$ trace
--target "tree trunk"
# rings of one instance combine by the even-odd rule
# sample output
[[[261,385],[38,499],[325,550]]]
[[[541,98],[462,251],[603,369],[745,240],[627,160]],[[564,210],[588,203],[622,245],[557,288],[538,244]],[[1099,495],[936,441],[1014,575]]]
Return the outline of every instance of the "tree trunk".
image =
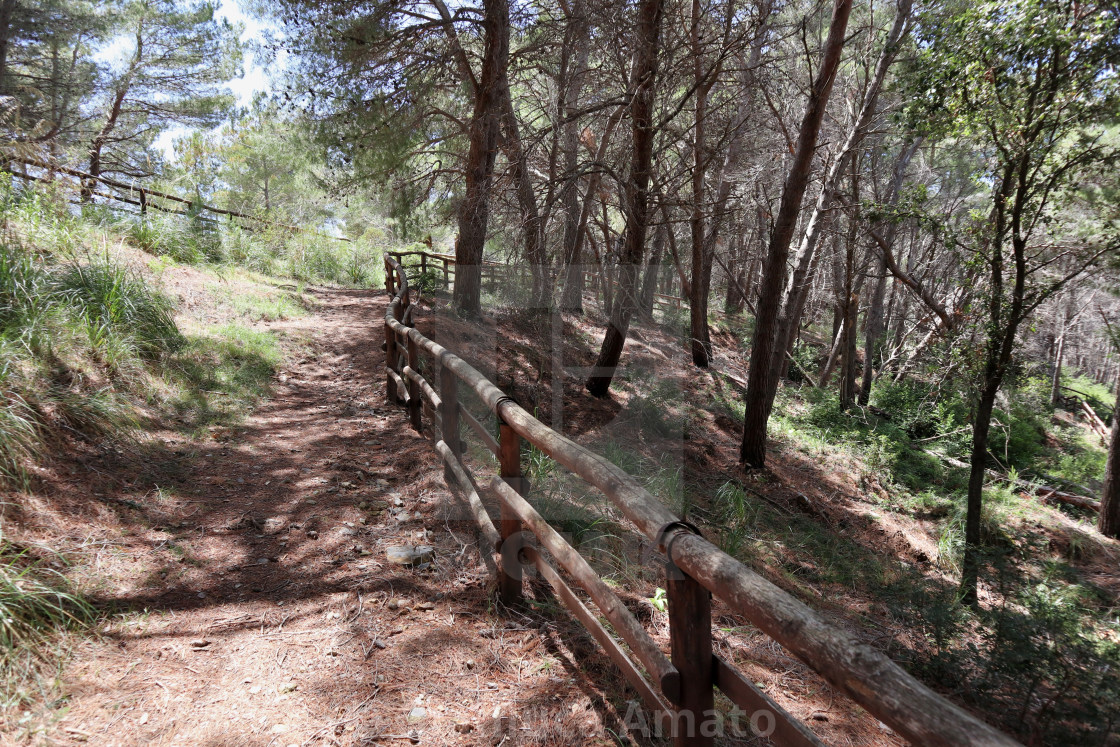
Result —
[[[118,84],[104,124],[101,129],[90,143],[88,173],[95,177],[101,174],[103,149],[115,127],[123,108],[123,104],[131,88],[134,77],[142,62],[145,49],[143,32],[144,28],[143,18],[138,23],[135,35],[135,50],[128,67]],[[80,198],[84,204],[91,201],[96,182],[88,179],[81,185]]]
[[[11,35],[11,18],[17,4],[15,0],[1,0],[0,5],[0,95],[7,94],[6,76],[8,52]]]
[[[521,140],[519,127],[513,107],[508,79],[503,77],[501,102],[502,110],[502,136],[516,186],[517,196],[523,222],[524,255],[530,266],[532,281],[532,305],[539,308],[549,308],[552,301],[550,270],[543,242],[543,223],[530,177],[526,154]]]
[[[861,388],[859,394],[859,404],[864,406],[868,405],[876,358],[885,326],[883,308],[885,299],[887,275],[887,259],[885,253],[880,253],[880,258],[876,265],[876,282],[872,295],[865,322],[865,334],[864,357]],[[892,208],[897,205],[908,164],[922,141],[920,137],[904,146],[896,162],[888,190],[887,205]],[[884,241],[892,248],[897,231],[897,223],[892,219],[884,233]]]
[[[773,8],[773,2],[760,5],[759,11],[762,21],[753,41],[747,64],[743,69],[741,83],[743,93],[736,115],[736,125],[716,178],[718,184],[709,222],[705,220],[697,194],[702,194],[704,186],[704,166],[707,162],[706,152],[703,146],[703,111],[706,106],[706,89],[699,87],[697,93],[696,142],[693,178],[694,212],[691,224],[693,247],[692,279],[690,285],[690,305],[691,351],[694,364],[700,367],[708,367],[712,352],[707,314],[710,298],[712,268],[722,222],[726,220],[727,206],[734,186],[732,175],[740,163],[746,131],[746,122],[753,109],[755,86],[753,71],[758,67],[769,28],[769,16]],[[747,299],[736,288],[734,305],[730,288],[734,285],[734,278],[729,277],[729,290],[725,307],[741,310]],[[696,59],[696,74],[699,79],[700,59]]]
[[[651,257],[646,267],[641,287],[640,300],[640,311],[644,318],[652,320],[655,303],[654,299],[657,288],[657,284],[662,262],[668,229],[666,225],[661,225],[655,231]]]
[[[847,23],[852,7],[851,0],[836,0],[819,70],[811,89],[790,168],[785,181],[779,211],[772,230],[760,285],[745,401],[744,431],[740,451],[740,461],[746,468],[764,468],[768,421],[774,400],[767,396],[771,368],[778,339],[778,312],[787,272],[786,264],[801,205],[808,183],[820,128],[844,44]]]
[[[492,180],[500,122],[502,91],[505,81],[509,49],[509,13],[508,0],[483,0],[484,15],[482,23],[484,38],[483,58],[469,131],[469,148],[466,166],[465,191],[459,214],[459,236],[456,246],[456,280],[453,291],[453,303],[457,310],[472,317],[480,313],[481,275],[484,245],[487,231],[490,189]]]
[[[877,102],[888,72],[899,50],[901,41],[909,30],[912,0],[900,0],[886,41],[878,59],[859,112],[822,184],[814,210],[809,219],[782,299],[777,328],[778,340],[773,354],[766,396],[773,402],[779,379],[787,364],[786,352],[791,349],[800,324],[816,259],[816,246],[827,225],[830,211],[842,177],[870,125],[877,110]]]
[[[840,346],[842,355],[839,397],[841,410],[849,410],[856,399],[856,362],[857,342],[856,323],[858,317],[859,297],[854,291],[846,300],[842,325],[843,332],[841,337]]]
[[[856,247],[858,236],[859,215],[854,211],[848,218],[848,225],[844,274],[845,294],[845,302],[843,327],[845,331],[842,343],[842,361],[839,397],[841,410],[849,410],[856,400],[857,394],[855,387],[856,373],[857,325],[859,305],[859,291],[856,287]],[[854,158],[852,162],[851,201],[858,205],[859,195],[858,164]]]
[[[692,189],[692,213],[690,219],[690,227],[692,246],[692,268],[690,307],[690,350],[694,365],[705,369],[711,363],[712,351],[708,315],[715,244],[714,227],[709,238],[709,221],[704,208],[706,193],[706,172],[709,156],[705,140],[708,94],[719,73],[719,65],[712,71],[705,70],[700,20],[703,14],[701,0],[693,0],[692,7],[690,40],[692,47],[695,110],[694,115]],[[734,141],[727,156],[737,158],[738,144]],[[713,225],[720,219],[717,213]]]
[[[963,603],[972,606],[977,605],[977,588],[980,568],[982,499],[985,476],[991,418],[997,393],[1002,379],[994,373],[994,362],[990,361],[985,376],[985,381],[974,419],[970,460],[970,473],[967,498],[964,555],[962,560],[961,597]]]
[[[1110,443],[1105,472],[1104,483],[1101,494],[1101,506],[1098,525],[1099,531],[1106,536],[1120,539],[1120,376],[1118,376],[1116,390],[1116,399],[1113,412]]]
[[[564,158],[564,182],[559,194],[564,213],[564,230],[563,245],[565,273],[560,305],[562,309],[583,313],[582,301],[584,282],[581,260],[582,230],[585,220],[580,203],[578,186],[579,148],[579,122],[576,115],[583,79],[588,67],[589,48],[588,37],[588,22],[583,0],[576,0],[571,7],[571,17],[568,29],[571,42],[565,48],[563,66],[565,77],[563,88],[563,106],[561,112],[565,119],[562,126],[561,147]],[[590,181],[587,200],[591,200],[598,181],[597,172]],[[613,126],[609,125],[603,137],[603,146],[609,139]],[[575,45],[574,61],[571,52],[571,44]]]
[[[965,542],[960,593],[962,603],[974,607],[978,605],[978,587],[981,547],[980,525],[990,423],[996,397],[1010,363],[1018,327],[1022,319],[1026,277],[1025,241],[1018,232],[1025,187],[1020,183],[1020,190],[1011,213],[1014,260],[1014,282],[1008,298],[1005,291],[1004,233],[1008,223],[1007,202],[1014,189],[1015,165],[1007,165],[1004,170],[993,208],[993,231],[988,264],[990,283],[986,325],[985,361],[980,396],[974,421],[966,513]]]
[[[1060,386],[1066,336],[1064,328],[1058,338],[1052,374],[1050,400],[1051,407],[1056,404],[1060,395]]]
[[[615,301],[594,372],[587,381],[587,389],[593,396],[606,397],[625,342],[631,317],[637,305],[638,278],[644,247],[648,216],[648,189],[651,175],[654,134],[653,109],[659,48],[659,40],[664,0],[641,0],[638,9],[635,59],[631,76],[631,87],[635,90],[630,107],[632,127],[632,160],[629,178],[626,183],[625,242],[621,260],[619,298]]]

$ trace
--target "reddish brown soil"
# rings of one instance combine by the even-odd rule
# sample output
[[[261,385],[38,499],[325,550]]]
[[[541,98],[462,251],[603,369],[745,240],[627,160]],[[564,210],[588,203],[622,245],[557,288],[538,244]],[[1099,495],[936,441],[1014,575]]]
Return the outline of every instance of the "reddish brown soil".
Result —
[[[50,701],[4,715],[0,739],[4,744],[223,745],[506,744],[555,745],[666,744],[627,730],[630,691],[585,632],[535,584],[527,610],[499,609],[460,498],[448,490],[429,438],[408,428],[405,410],[386,404],[382,344],[383,293],[316,288],[317,310],[306,318],[257,325],[306,342],[281,367],[272,397],[241,427],[201,441],[164,429],[136,446],[100,452],[86,445],[42,471],[36,495],[21,496],[14,518],[24,539],[57,547],[79,562],[73,573],[112,615],[94,637],[81,637]],[[633,386],[604,401],[587,396],[578,370],[592,364],[598,328],[593,319],[567,316],[560,322],[504,312],[468,324],[439,308],[418,313],[420,330],[468,359],[525,407],[586,445],[631,433]],[[771,459],[771,480],[746,485],[780,512],[808,514],[848,539],[930,569],[935,549],[920,521],[874,515],[883,487],[861,482],[853,466],[780,450]],[[716,602],[716,647],[793,715],[834,744],[897,745],[902,741],[765,636]],[[627,343],[624,366],[654,371],[686,393],[708,396],[744,376],[734,337],[720,334],[717,370],[732,378],[692,370],[678,339],[664,329],[640,325]],[[734,478],[739,425],[696,398],[687,436],[631,444],[648,455],[675,448],[691,485]],[[792,591],[864,639],[885,647],[913,644],[879,605],[833,590],[799,586]],[[665,616],[650,604],[660,572],[641,568],[617,575],[620,595],[660,644],[668,644]],[[436,548],[431,566],[407,569],[386,562],[386,547],[424,543]],[[494,468],[473,457],[481,481]],[[705,533],[717,540],[721,527],[705,524]],[[551,340],[562,341],[555,361]]]
[[[182,745],[309,745],[408,744],[410,735],[424,744],[497,744],[507,734],[506,744],[609,744],[608,732],[622,734],[626,695],[587,638],[564,618],[496,610],[471,528],[446,487],[429,442],[409,429],[403,412],[385,404],[379,319],[384,298],[370,292],[318,289],[319,309],[307,318],[263,325],[292,336],[310,336],[310,349],[283,365],[273,396],[243,427],[202,443],[168,432],[121,453],[86,451],[75,464],[61,458],[44,473],[35,496],[23,496],[15,520],[27,542],[42,538],[88,562],[86,572],[100,584],[93,595],[102,607],[116,611],[94,636],[79,639],[54,695],[58,700],[6,714],[0,741],[13,744]],[[425,568],[400,567],[385,561],[388,545],[434,545],[434,561]]]

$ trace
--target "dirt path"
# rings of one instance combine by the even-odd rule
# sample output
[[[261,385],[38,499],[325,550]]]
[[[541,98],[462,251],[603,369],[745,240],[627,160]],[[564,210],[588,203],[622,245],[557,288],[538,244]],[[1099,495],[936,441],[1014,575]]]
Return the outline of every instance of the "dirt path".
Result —
[[[22,744],[229,745],[498,744],[504,727],[508,744],[614,744],[607,731],[621,732],[619,702],[602,694],[621,691],[609,673],[599,672],[590,642],[559,621],[495,613],[470,528],[451,519],[459,514],[428,442],[407,428],[407,417],[384,401],[380,316],[383,297],[372,292],[319,289],[319,309],[307,318],[271,323],[272,330],[311,337],[309,352],[285,363],[270,400],[227,442],[165,444],[166,501],[103,558],[107,566],[137,568],[105,595],[127,610],[81,644],[65,672],[53,721],[34,731],[8,729],[3,739]],[[432,563],[414,569],[386,562],[386,547],[423,544],[435,547]]]

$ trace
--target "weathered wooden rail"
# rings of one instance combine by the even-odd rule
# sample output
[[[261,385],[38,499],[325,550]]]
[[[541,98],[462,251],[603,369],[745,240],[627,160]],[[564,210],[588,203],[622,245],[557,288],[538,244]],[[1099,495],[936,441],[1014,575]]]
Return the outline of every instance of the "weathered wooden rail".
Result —
[[[714,688],[718,687],[745,714],[766,714],[767,728],[752,716],[751,725],[765,731],[774,743],[785,745],[821,745],[821,740],[712,650],[711,594],[772,638],[881,721],[915,744],[954,747],[965,745],[1013,745],[1017,743],[921,684],[879,651],[836,626],[703,538],[697,529],[673,514],[625,471],[541,423],[466,362],[402,321],[412,317],[409,279],[397,258],[385,257],[386,284],[391,299],[385,313],[387,395],[391,401],[407,406],[412,426],[420,431],[423,408],[430,409],[435,447],[446,465],[446,476],[463,492],[485,543],[481,554],[495,573],[499,596],[506,605],[518,605],[523,595],[522,568],[533,566],[566,608],[592,635],[653,713],[652,725],[680,745],[711,745],[723,722],[715,713]],[[523,439],[600,491],[664,555],[671,648],[667,656],[589,564],[547,522],[524,497],[529,493],[519,461]],[[482,503],[478,481],[464,464],[460,425],[464,420],[498,458],[499,472],[487,485],[501,506],[497,526]],[[463,405],[460,390],[473,392],[499,423],[497,439]],[[589,598],[599,613],[593,612],[561,575],[561,569]],[[434,372],[430,383],[421,374],[422,370]]]
[[[315,230],[287,224],[239,211],[215,207],[199,200],[186,198],[132,183],[125,182],[100,175],[95,175],[59,164],[36,159],[8,155],[3,158],[8,173],[22,180],[40,182],[48,182],[58,175],[72,177],[87,185],[96,183],[118,190],[124,194],[97,191],[90,187],[90,195],[138,207],[141,214],[146,214],[149,208],[161,212],[186,216],[192,209],[225,216],[230,219],[248,220],[261,225],[272,226],[294,232],[304,233],[338,241],[351,242],[350,238],[330,235]],[[9,167],[12,162],[42,170],[44,175],[16,172]],[[154,200],[162,200],[172,204],[185,206],[183,211],[160,204]]]
[[[432,273],[442,276],[444,286],[450,288],[456,272],[456,259],[454,255],[418,250],[388,252],[388,254],[405,268],[406,274],[411,270],[418,270],[419,274],[414,273],[409,279],[413,281]],[[481,266],[483,282],[507,280],[510,272],[522,271],[524,281],[530,279],[525,268],[514,268],[507,264],[484,260]],[[655,304],[665,308],[681,309],[687,306],[687,302],[680,297],[654,292],[653,299]],[[590,271],[584,270],[584,281],[595,282],[602,279]],[[404,257],[419,257],[418,261],[410,266],[406,266]],[[620,286],[617,281],[612,281],[616,291]]]

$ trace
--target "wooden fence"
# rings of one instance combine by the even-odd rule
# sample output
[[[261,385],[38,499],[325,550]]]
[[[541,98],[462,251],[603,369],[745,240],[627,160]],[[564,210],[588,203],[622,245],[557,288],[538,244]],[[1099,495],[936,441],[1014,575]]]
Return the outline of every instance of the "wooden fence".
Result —
[[[429,410],[434,444],[445,464],[447,477],[463,492],[486,545],[482,554],[496,574],[499,597],[509,606],[522,600],[522,566],[534,566],[564,606],[588,630],[653,713],[654,721],[682,747],[714,744],[714,688],[718,688],[746,714],[767,712],[773,728],[769,738],[778,745],[822,745],[814,734],[784,710],[725,659],[712,652],[711,594],[772,638],[881,721],[915,744],[957,747],[964,745],[1015,745],[1014,741],[927,688],[879,651],[836,626],[705,539],[695,527],[677,517],[622,469],[541,423],[466,362],[401,321],[412,317],[409,280],[399,260],[386,256],[386,284],[391,299],[385,313],[387,397],[407,407],[412,427],[421,431],[423,410]],[[666,655],[587,561],[555,531],[524,497],[529,492],[519,459],[523,439],[600,491],[664,555],[671,651]],[[465,423],[498,458],[499,472],[487,484],[501,507],[496,525],[479,498],[479,482],[462,461],[461,423]],[[475,394],[500,424],[497,439],[464,405],[459,392],[464,389]],[[598,615],[576,594],[559,569],[589,597]],[[429,382],[421,371],[434,372]]]
[[[456,273],[456,259],[454,255],[417,250],[388,252],[389,256],[396,260],[406,270],[418,270],[419,274],[413,273],[409,279],[415,282],[418,278],[426,276],[431,277],[430,272],[442,278],[444,286],[450,288]],[[482,282],[508,280],[511,275],[519,275],[521,280],[529,281],[528,268],[508,265],[508,264],[485,260],[481,263]],[[654,304],[667,309],[681,309],[687,306],[687,302],[680,297],[659,293],[653,293]],[[584,278],[586,282],[595,283],[603,280],[602,276],[585,269]],[[404,257],[419,257],[418,261],[406,266]],[[615,289],[620,287],[618,281],[611,281]]]
[[[129,183],[36,159],[7,155],[5,169],[13,176],[27,181],[50,182],[59,174],[76,179],[89,190],[90,195],[138,207],[141,214],[146,214],[149,208],[160,212],[185,215],[194,210],[225,216],[229,219],[247,220],[257,224],[277,227],[293,232],[305,233],[337,241],[350,242],[350,238],[335,236],[299,226],[286,224],[234,210],[219,208],[195,199],[189,199],[133,183]],[[42,170],[44,174],[39,175],[11,170],[12,162]],[[93,184],[100,184],[119,191],[116,193],[95,190]],[[158,201],[184,206],[182,210],[163,204]]]

